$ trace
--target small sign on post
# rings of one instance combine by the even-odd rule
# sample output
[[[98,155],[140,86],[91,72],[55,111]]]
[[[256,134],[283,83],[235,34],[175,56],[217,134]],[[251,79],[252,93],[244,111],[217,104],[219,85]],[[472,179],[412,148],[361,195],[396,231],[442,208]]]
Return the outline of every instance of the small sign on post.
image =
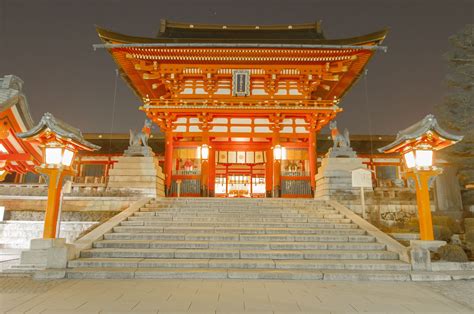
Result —
[[[360,168],[352,171],[352,187],[359,187],[360,189],[361,196],[362,214],[362,218],[366,218],[365,196],[364,189],[365,188],[372,188],[372,172],[369,170],[364,168]]]

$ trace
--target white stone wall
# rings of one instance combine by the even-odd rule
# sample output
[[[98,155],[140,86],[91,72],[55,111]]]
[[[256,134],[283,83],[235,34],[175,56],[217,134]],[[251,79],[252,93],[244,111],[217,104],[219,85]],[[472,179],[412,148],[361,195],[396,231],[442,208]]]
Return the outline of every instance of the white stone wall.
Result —
[[[366,203],[366,215],[373,219],[378,216],[381,222],[387,226],[391,226],[397,223],[406,221],[413,217],[417,217],[418,211],[416,201],[401,201],[394,199],[392,200],[388,198],[376,203],[370,202]],[[360,199],[354,200],[337,200],[343,205],[360,215],[362,214],[362,207]],[[431,204],[431,211],[435,212],[435,205]]]
[[[64,197],[62,211],[118,211],[126,208],[138,198],[136,197]],[[47,203],[47,196],[12,196],[0,195],[0,206],[5,206],[6,210],[45,210]]]
[[[22,248],[26,249],[29,248],[29,244],[31,239],[42,237],[43,227],[43,221],[7,221],[5,222],[0,222],[0,248]],[[80,233],[94,225],[98,222],[62,222],[61,227],[60,238],[66,238],[66,243],[72,243]]]

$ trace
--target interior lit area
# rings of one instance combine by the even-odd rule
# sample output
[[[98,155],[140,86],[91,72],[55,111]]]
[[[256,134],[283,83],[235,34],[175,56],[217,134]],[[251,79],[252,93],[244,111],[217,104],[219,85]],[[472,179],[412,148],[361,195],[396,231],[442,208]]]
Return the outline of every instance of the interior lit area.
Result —
[[[217,164],[216,167],[215,190],[215,196],[218,197],[244,198],[257,197],[265,197],[266,190],[265,169],[265,164],[245,164],[227,163],[225,164]]]

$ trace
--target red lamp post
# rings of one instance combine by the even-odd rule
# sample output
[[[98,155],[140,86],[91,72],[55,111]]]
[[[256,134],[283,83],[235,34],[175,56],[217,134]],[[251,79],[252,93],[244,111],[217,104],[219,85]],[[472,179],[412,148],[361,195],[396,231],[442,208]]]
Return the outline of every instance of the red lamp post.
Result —
[[[399,153],[403,155],[404,163],[406,170],[404,174],[407,179],[410,178],[415,182],[421,240],[434,240],[431,211],[430,207],[429,188],[428,183],[430,178],[442,173],[442,169],[433,165],[434,156],[434,152],[454,144],[461,140],[463,136],[456,135],[448,133],[439,126],[435,117],[430,114],[420,121],[404,130],[399,132],[395,141],[379,149],[380,152],[387,153]]]
[[[53,117],[50,113],[46,113],[35,127],[26,132],[17,134],[18,137],[27,141],[37,142],[41,145],[43,154],[43,163],[35,169],[40,173],[47,175],[49,177],[48,196],[48,201],[45,216],[43,238],[48,239],[55,238],[58,218],[60,197],[63,184],[64,177],[75,175],[74,163],[77,152],[82,150],[91,151],[100,149],[100,147],[85,141],[80,130],[69,125]]]

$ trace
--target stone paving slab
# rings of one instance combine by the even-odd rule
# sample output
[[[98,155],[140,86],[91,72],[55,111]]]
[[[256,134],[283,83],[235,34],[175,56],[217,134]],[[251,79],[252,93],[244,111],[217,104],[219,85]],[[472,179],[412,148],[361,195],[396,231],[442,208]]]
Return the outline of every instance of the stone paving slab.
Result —
[[[356,313],[360,312],[383,313],[474,313],[474,302],[472,295],[473,281],[466,281],[435,283],[396,282],[343,282],[267,280],[169,280],[165,279],[133,280],[73,280],[35,281],[25,278],[0,278],[0,313],[185,313],[270,313],[274,314],[293,313]]]

